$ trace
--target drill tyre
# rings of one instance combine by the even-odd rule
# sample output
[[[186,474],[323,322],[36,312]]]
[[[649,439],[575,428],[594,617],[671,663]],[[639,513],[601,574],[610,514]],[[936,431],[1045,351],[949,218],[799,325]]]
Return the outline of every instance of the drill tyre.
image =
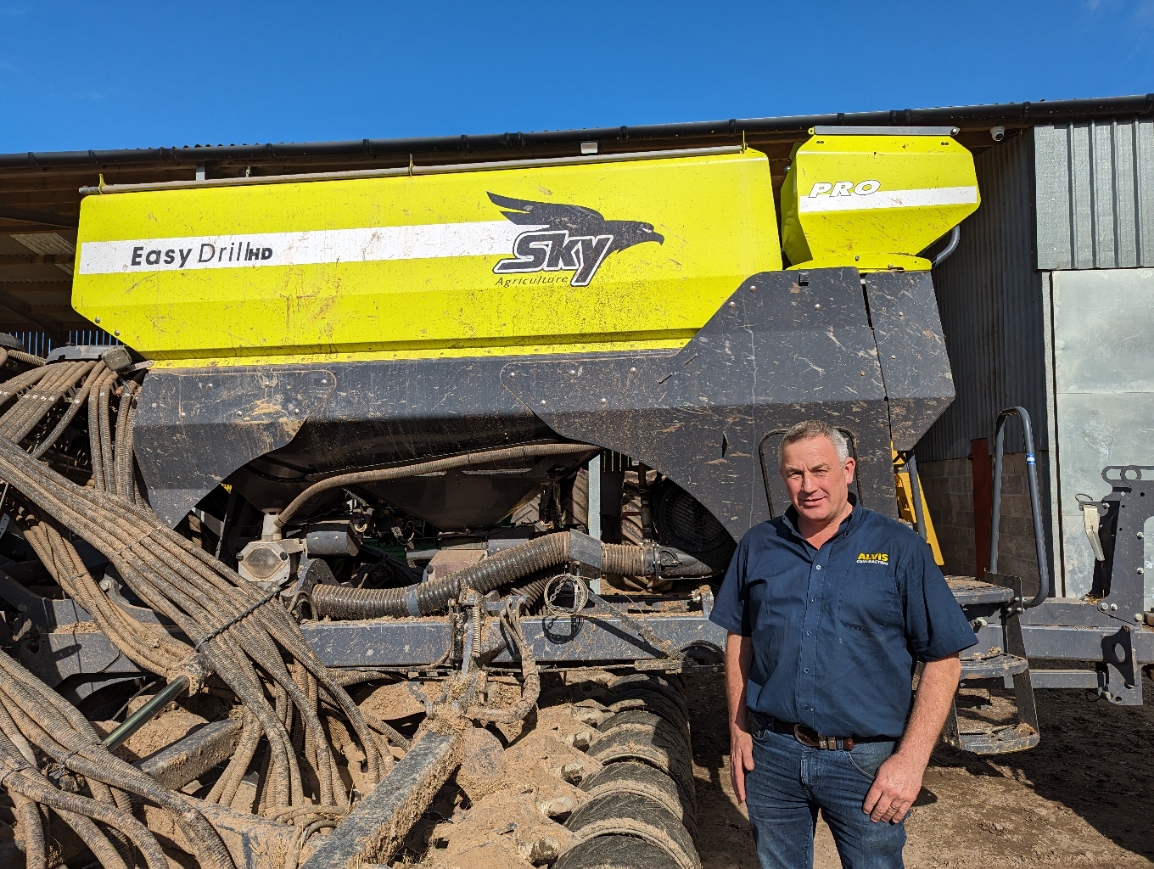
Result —
[[[649,765],[634,761],[627,761],[607,765],[581,783],[581,788],[593,798],[608,794],[633,793],[652,799],[668,809],[685,827],[696,840],[696,825],[693,805],[685,799],[676,783],[669,775]]]
[[[679,863],[664,850],[644,840],[625,835],[603,835],[580,842],[560,857],[552,869],[681,869]]]
[[[640,794],[617,791],[596,797],[574,812],[566,823],[566,827],[581,839],[587,841],[606,836],[632,836],[658,848],[673,860],[678,869],[702,869],[691,835],[676,816],[658,801]],[[639,854],[630,853],[624,866],[648,869],[651,864],[642,861]],[[556,869],[563,865],[559,860]],[[565,855],[577,850],[577,846]]]
[[[677,732],[672,730],[639,729],[616,727],[599,736],[586,753],[603,764],[633,761],[643,762],[669,775],[676,782],[683,799],[691,805],[695,805],[695,791],[690,759]]]

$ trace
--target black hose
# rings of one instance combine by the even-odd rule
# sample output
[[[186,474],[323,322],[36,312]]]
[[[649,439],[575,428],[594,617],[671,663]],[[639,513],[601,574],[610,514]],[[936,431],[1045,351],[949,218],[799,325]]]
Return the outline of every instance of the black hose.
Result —
[[[547,535],[495,554],[454,574],[401,588],[375,589],[319,585],[311,593],[317,615],[340,619],[359,619],[385,616],[398,617],[428,615],[441,611],[465,589],[473,589],[483,594],[532,574],[576,561],[606,573],[625,575],[657,574],[676,577],[709,576],[713,570],[691,556],[670,547],[605,544],[578,532],[569,531]]]
[[[539,458],[552,455],[568,455],[594,452],[597,448],[585,444],[563,443],[533,443],[478,451],[386,468],[353,472],[334,476],[315,482],[301,493],[281,511],[274,521],[277,530],[285,527],[302,506],[321,493],[334,489],[401,479],[417,475],[437,473],[458,468],[475,467],[506,461],[516,461]]]
[[[960,239],[960,226],[955,226],[951,231],[949,235],[949,239],[946,245],[933,259],[931,263],[931,268],[936,268],[946,261],[956,250],[959,245]]]
[[[427,615],[442,609],[465,588],[472,588],[483,594],[499,586],[535,572],[556,566],[567,560],[568,535],[563,533],[544,536],[488,557],[477,564],[446,576],[400,588],[374,589],[321,585],[313,588],[313,603],[318,615],[347,619],[387,616],[397,617]]]
[[[544,594],[551,577],[543,577],[530,582],[523,586],[513,589],[512,594],[523,596],[525,599],[524,608],[528,610],[538,603]]]

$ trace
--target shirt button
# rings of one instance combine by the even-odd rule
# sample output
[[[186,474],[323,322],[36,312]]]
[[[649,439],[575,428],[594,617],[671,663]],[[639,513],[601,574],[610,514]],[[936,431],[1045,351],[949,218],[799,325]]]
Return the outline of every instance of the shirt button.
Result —
[[[809,668],[805,668],[803,672],[808,674],[810,672]]]
[[[812,634],[812,632],[808,631],[806,633],[807,636],[811,636]]]
[[[820,564],[818,565],[816,565],[815,568],[817,570],[821,570],[822,568]]]

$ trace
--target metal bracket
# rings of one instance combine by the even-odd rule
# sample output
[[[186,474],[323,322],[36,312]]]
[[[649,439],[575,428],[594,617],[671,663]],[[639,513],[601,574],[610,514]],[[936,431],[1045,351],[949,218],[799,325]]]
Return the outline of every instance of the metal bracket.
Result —
[[[1098,680],[1097,695],[1108,701],[1120,705],[1142,705],[1143,701],[1140,669],[1137,663],[1133,642],[1132,631],[1129,626],[1123,625],[1118,632],[1102,638],[1102,662],[1097,665]]]
[[[1109,466],[1102,471],[1102,478],[1112,486],[1112,492],[1098,503],[1106,509],[1100,520],[1099,541],[1104,558],[1095,562],[1091,598],[1101,600],[1109,612],[1118,612],[1120,619],[1130,622],[1145,610],[1144,524],[1154,513],[1154,466]]]
[[[590,579],[600,578],[602,570],[602,542],[590,536],[576,532],[571,532],[569,536],[569,555],[572,566],[571,572]]]

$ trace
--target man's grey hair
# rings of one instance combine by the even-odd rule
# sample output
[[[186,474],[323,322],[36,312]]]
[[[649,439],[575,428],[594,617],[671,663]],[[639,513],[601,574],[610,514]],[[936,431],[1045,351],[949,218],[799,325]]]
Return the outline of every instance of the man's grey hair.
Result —
[[[850,452],[848,440],[844,434],[826,422],[819,420],[807,420],[793,426],[785,432],[778,448],[778,457],[779,469],[783,464],[783,455],[786,447],[798,441],[821,437],[827,438],[833,445],[840,464],[844,464],[850,456]]]

